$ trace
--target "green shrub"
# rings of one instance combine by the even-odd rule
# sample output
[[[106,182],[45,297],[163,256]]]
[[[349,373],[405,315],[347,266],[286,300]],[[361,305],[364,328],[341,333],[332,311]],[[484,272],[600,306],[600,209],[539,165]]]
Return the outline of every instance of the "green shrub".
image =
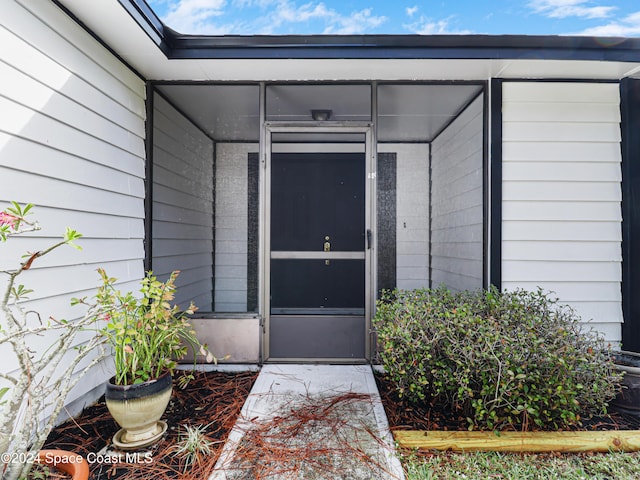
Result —
[[[587,331],[577,315],[570,308],[561,306],[541,291],[531,292],[520,290],[502,293],[495,289],[456,293],[441,289],[423,290],[385,292],[378,302],[374,325],[377,331],[379,355],[384,368],[401,395],[414,402],[441,402],[467,419],[470,429],[522,429],[561,428],[579,424],[582,416],[605,412],[608,402],[618,390],[620,378],[615,372],[601,337],[591,330]]]

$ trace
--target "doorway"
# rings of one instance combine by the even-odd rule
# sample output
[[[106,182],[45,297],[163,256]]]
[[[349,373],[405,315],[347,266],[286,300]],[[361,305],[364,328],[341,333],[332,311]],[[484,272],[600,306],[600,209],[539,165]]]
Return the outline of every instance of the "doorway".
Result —
[[[369,356],[370,268],[372,238],[370,212],[371,183],[366,180],[372,177],[368,163],[370,144],[369,127],[292,127],[269,125],[267,129],[268,165],[268,229],[269,253],[266,258],[268,315],[266,321],[267,330],[265,352],[268,361],[365,361]]]

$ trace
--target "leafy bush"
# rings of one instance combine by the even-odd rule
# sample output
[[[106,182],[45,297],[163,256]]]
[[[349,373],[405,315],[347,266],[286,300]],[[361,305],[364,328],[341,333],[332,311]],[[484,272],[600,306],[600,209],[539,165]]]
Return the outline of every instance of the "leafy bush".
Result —
[[[520,290],[502,293],[494,288],[484,291],[452,293],[443,288],[432,290],[422,290],[385,292],[378,302],[374,325],[377,331],[380,359],[391,381],[395,383],[401,395],[414,402],[441,402],[466,418],[470,429],[509,429],[560,428],[580,424],[581,415],[605,412],[608,402],[618,390],[620,378],[615,372],[602,339],[595,332],[586,330],[576,314],[570,308],[561,306],[541,291],[531,292]]]
[[[116,279],[108,276],[103,268],[97,269],[103,282],[95,298],[97,303],[103,307],[105,319],[109,322],[102,332],[113,349],[115,368],[115,385],[139,384],[159,377],[166,372],[173,373],[178,361],[188,353],[188,346],[206,356],[208,363],[216,360],[205,345],[201,345],[187,317],[197,309],[192,302],[187,310],[181,312],[177,305],[171,305],[176,290],[175,281],[180,271],[172,272],[166,282],[160,282],[150,270],[141,281],[140,299],[131,292],[123,293],[115,287]]]

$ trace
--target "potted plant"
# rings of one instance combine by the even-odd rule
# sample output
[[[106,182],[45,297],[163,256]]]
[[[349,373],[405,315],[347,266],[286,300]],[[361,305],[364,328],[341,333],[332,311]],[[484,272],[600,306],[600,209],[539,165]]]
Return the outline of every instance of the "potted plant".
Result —
[[[113,438],[114,445],[121,449],[134,449],[149,445],[158,440],[167,429],[166,423],[159,421],[170,399],[172,390],[172,375],[178,360],[185,356],[189,346],[204,355],[208,362],[216,360],[205,347],[199,343],[188,318],[196,309],[192,302],[184,312],[171,303],[175,295],[175,280],[180,272],[174,271],[165,282],[160,282],[150,270],[141,282],[141,295],[137,296],[130,292],[122,294],[115,286],[116,279],[108,276],[102,268],[98,270],[103,281],[95,300],[102,306],[108,324],[102,331],[112,349],[115,366],[115,375],[107,384],[105,399],[108,409],[116,421],[122,428]]]
[[[611,356],[617,371],[623,374],[621,385],[621,389],[611,403],[612,408],[621,412],[637,416],[640,416],[640,354],[628,351],[612,352]]]
[[[74,454],[65,450],[52,449],[50,450],[41,450],[38,455],[38,463],[52,469],[54,469],[67,475],[73,480],[87,480],[89,476],[89,464],[85,458],[78,454]]]
[[[6,480],[26,478],[34,462],[47,463],[48,457],[41,449],[65,403],[67,395],[83,376],[104,358],[103,338],[94,324],[99,316],[101,307],[95,304],[89,306],[81,318],[68,321],[34,311],[26,302],[33,291],[18,282],[22,275],[27,274],[38,259],[66,245],[81,249],[73,242],[82,236],[74,230],[67,228],[61,240],[39,251],[26,253],[16,267],[7,267],[5,255],[0,268],[0,279],[2,286],[0,313],[0,345],[5,365],[17,365],[16,371],[0,371],[0,477]],[[32,212],[32,204],[22,205],[14,202],[0,213],[0,243],[6,242],[12,237],[40,230],[38,223],[27,218]],[[55,467],[65,470],[64,459],[70,459],[78,465],[78,455],[68,452],[56,454]],[[96,333],[79,345],[78,333],[92,329]],[[82,476],[73,478],[87,478],[82,467]]]

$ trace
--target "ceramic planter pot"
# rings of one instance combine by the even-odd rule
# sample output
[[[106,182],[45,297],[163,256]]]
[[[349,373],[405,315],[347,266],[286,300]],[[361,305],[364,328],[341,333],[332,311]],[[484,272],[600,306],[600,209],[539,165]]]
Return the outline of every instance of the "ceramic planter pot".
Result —
[[[65,450],[53,450],[41,450],[38,455],[39,462],[49,467],[65,473],[71,476],[72,480],[87,480],[89,477],[89,466],[86,460],[81,455],[66,451]]]
[[[168,373],[156,379],[139,384],[129,385],[115,385],[112,378],[107,384],[105,395],[105,401],[108,409],[115,420],[122,429],[117,432],[113,439],[114,446],[124,450],[144,447],[152,444],[161,438],[167,429],[167,424],[160,420],[170,400],[172,391],[172,377]]]
[[[617,370],[624,372],[624,376],[622,380],[622,391],[610,403],[611,407],[616,410],[625,413],[640,416],[640,354],[632,352],[622,351],[611,354]]]

